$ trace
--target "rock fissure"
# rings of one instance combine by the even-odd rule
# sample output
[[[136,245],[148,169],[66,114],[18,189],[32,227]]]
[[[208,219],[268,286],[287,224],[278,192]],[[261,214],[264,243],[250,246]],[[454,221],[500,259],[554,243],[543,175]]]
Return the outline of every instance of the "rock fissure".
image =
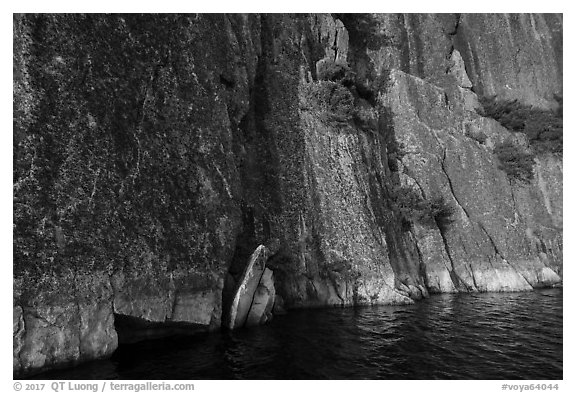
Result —
[[[79,359],[82,359],[83,354],[82,347],[83,336],[82,331],[82,312],[78,299],[77,295],[75,298],[75,305],[77,310],[78,320],[77,335],[78,333],[78,355]],[[76,288],[75,291],[76,293]]]
[[[514,212],[514,221],[511,225],[515,227],[518,225],[520,215],[517,203],[514,189],[513,185],[512,180],[507,177],[508,182],[510,189],[510,194]]]
[[[449,33],[450,36],[454,36],[458,34],[458,30],[460,26],[462,16],[459,12],[457,15],[457,17],[453,31]]]
[[[500,251],[496,245],[496,244],[490,235],[486,230],[483,225],[479,224],[479,226],[485,234],[489,240],[495,252],[495,255],[500,257],[502,261],[516,272],[519,276],[523,278],[527,285],[532,286],[525,276],[512,264],[510,263]]]
[[[444,234],[442,229],[439,227],[439,233],[442,239],[446,253],[450,262],[451,268],[449,272],[450,272],[450,276],[452,280],[455,287],[459,289],[461,280],[458,276],[455,270],[455,265],[453,260],[448,242]],[[453,276],[454,274],[455,278]]]
[[[466,216],[469,222],[473,222],[472,221],[468,213],[458,199],[456,195],[452,181],[446,169],[445,162],[447,154],[447,149],[446,147],[441,145],[443,150],[443,155],[441,160],[440,161],[440,166],[447,180],[449,187],[451,193],[455,201],[464,213]],[[439,139],[438,142],[440,143]]]
[[[470,265],[471,264],[464,264],[464,265],[468,271],[472,279],[473,286],[476,291],[479,291],[479,289],[474,272],[474,271]]]
[[[335,28],[334,41],[332,47],[334,51],[334,59],[332,60],[336,61],[338,58],[338,29],[337,27]]]
[[[169,293],[169,299],[171,294],[172,298],[171,301],[172,299],[171,306],[169,312],[165,317],[165,320],[171,320],[173,317],[175,313],[176,309],[178,296],[178,292],[176,288],[174,288],[174,290]]]
[[[412,229],[410,229],[409,234],[410,232],[411,237],[417,251],[419,259],[419,267],[425,266],[422,252],[421,251],[416,237]],[[426,280],[426,276],[424,274],[423,279]],[[445,265],[447,269],[449,267]]]
[[[256,289],[251,296],[250,305],[246,314],[246,318],[242,323],[241,325],[244,326],[246,325],[248,318],[254,306],[255,301],[257,292],[257,289],[260,284],[261,281],[264,273],[264,270],[262,270],[262,272],[259,277],[257,281],[258,283]]]
[[[472,220],[470,216],[464,207],[460,202],[456,196],[452,182],[447,172],[445,165],[446,155],[447,155],[446,150],[446,146],[443,149],[443,157],[441,161],[441,167],[444,174],[448,182],[452,196],[453,196],[455,201],[465,214],[468,220],[468,223],[474,227],[474,225],[477,225],[484,230],[487,236],[488,235],[485,231],[481,223],[476,222]],[[474,241],[478,247],[478,250],[482,248],[477,238],[473,237]],[[492,261],[489,257],[488,261],[492,267],[493,266]],[[463,241],[462,245],[464,246],[465,244]]]
[[[329,275],[331,283],[337,296],[340,300],[341,301],[341,305],[344,306],[346,302],[344,298],[341,295],[339,290],[338,289],[336,278],[332,277],[332,275]],[[348,281],[344,280],[344,284],[347,285],[347,282]]]
[[[487,237],[491,244],[494,251],[494,255],[499,257],[503,259],[505,259],[498,249],[494,241],[482,224],[478,223],[478,226],[483,232]]]
[[[19,327],[16,333],[16,336],[18,340],[22,340],[23,337],[17,337],[21,334],[19,333],[22,332],[22,336],[26,335],[26,324],[24,316],[24,309],[19,303],[15,306],[20,308],[19,325]],[[17,355],[16,355],[19,363],[18,366],[22,365],[24,360],[23,357],[24,345],[20,345],[20,347],[18,350]]]

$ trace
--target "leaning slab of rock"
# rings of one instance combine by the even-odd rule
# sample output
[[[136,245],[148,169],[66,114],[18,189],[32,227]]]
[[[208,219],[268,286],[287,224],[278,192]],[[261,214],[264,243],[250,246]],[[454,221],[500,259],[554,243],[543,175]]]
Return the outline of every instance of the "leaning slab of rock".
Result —
[[[275,291],[273,273],[270,269],[266,268],[261,278],[258,286],[254,294],[252,303],[246,321],[245,326],[253,326],[263,324],[271,320],[272,318],[272,310],[274,303],[275,295]]]
[[[241,327],[245,325],[253,302],[254,297],[265,269],[265,264],[269,254],[268,250],[264,245],[260,245],[254,252],[251,257],[238,282],[238,286],[235,292],[230,310],[230,316],[227,328],[231,329]],[[260,291],[261,294],[260,299],[264,291]]]

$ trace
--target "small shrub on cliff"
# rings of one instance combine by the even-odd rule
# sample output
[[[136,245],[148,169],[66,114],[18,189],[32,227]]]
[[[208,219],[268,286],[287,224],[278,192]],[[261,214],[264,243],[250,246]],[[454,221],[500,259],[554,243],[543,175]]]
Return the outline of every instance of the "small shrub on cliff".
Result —
[[[405,225],[408,227],[415,223],[430,227],[435,227],[437,226],[443,230],[449,226],[453,221],[454,208],[443,197],[439,196],[428,199],[423,198],[414,188],[407,186],[394,186],[391,197],[393,204],[400,214]]]
[[[513,132],[521,132],[527,135],[533,148],[538,152],[548,152],[561,153],[563,146],[563,125],[562,96],[555,97],[559,105],[559,109],[555,111],[536,108],[521,103],[516,100],[510,101],[506,101],[498,100],[495,95],[491,97],[480,97],[480,101],[482,108],[477,112],[483,116],[492,118],[509,130]]]
[[[353,117],[354,119],[354,123],[360,128],[364,130],[371,130],[376,131],[378,128],[378,119],[379,117],[378,110],[371,105],[365,100],[360,98],[356,106]]]
[[[397,142],[395,138],[391,137],[387,144],[388,162],[388,166],[392,172],[398,172],[398,164],[407,153],[406,148],[402,143]]]
[[[353,73],[347,64],[329,59],[324,59],[320,61],[316,64],[317,71],[317,79],[320,81],[326,81],[339,82],[345,86],[349,86],[353,84],[354,79],[354,75]]]
[[[352,120],[354,113],[354,97],[350,91],[339,83],[330,81],[319,81],[306,84],[302,86],[300,99],[301,109],[316,111],[322,120],[332,123],[346,123]]]
[[[468,137],[476,141],[481,144],[485,144],[485,143],[488,138],[487,136],[484,132],[480,131],[475,131],[467,130],[466,135]]]
[[[494,152],[497,156],[500,163],[499,168],[504,171],[511,180],[527,183],[533,178],[534,155],[527,151],[522,149],[510,140],[507,140],[495,148]]]
[[[437,226],[442,230],[444,230],[450,226],[454,222],[454,218],[455,210],[454,206],[450,204],[442,197],[436,197],[431,200],[430,205],[430,215],[434,220]]]

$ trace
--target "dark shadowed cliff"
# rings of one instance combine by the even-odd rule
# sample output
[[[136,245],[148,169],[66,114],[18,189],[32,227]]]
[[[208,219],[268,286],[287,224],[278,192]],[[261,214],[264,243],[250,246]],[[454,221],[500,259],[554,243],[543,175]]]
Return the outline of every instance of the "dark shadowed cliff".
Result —
[[[14,17],[14,276],[13,319],[14,373],[22,373],[107,356],[118,347],[118,334],[129,336],[146,327],[207,331],[228,325],[230,309],[243,301],[233,294],[250,289],[270,302],[248,304],[248,316],[261,306],[256,318],[262,323],[282,301],[286,308],[342,305],[411,303],[432,293],[464,291],[517,291],[558,284],[562,279],[562,152],[541,147],[552,137],[524,133],[535,117],[514,128],[482,109],[486,98],[510,102],[557,119],[562,92],[562,15],[407,14],[255,15],[20,15]],[[267,245],[253,258],[260,274],[253,283],[247,264],[258,245]]]

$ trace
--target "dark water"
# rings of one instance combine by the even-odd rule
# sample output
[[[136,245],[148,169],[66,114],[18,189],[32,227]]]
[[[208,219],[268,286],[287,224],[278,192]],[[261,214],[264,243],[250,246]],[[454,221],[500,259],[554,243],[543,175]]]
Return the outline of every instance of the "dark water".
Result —
[[[122,346],[110,360],[93,362],[72,369],[49,372],[36,376],[43,379],[419,379],[563,379],[562,342],[562,289],[551,289],[520,293],[438,295],[410,306],[387,306],[335,309],[298,310],[277,318],[269,325],[232,332],[152,341]]]

